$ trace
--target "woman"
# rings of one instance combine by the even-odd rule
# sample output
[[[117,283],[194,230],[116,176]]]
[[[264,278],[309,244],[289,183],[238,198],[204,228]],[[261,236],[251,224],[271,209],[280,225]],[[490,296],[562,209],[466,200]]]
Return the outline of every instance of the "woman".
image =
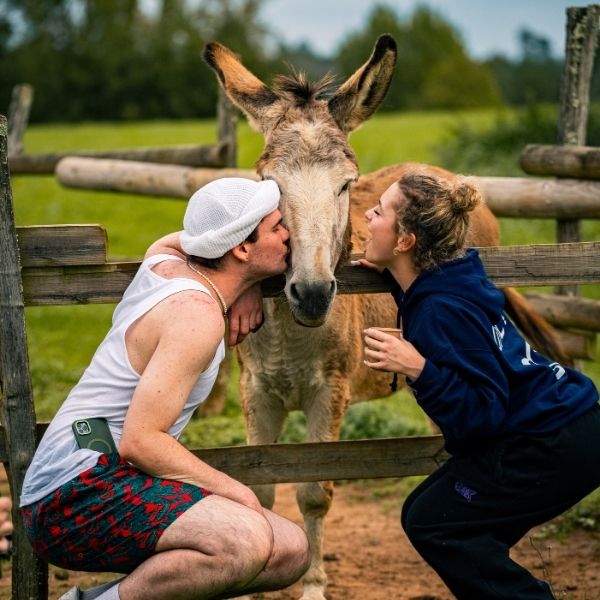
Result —
[[[465,178],[421,169],[406,174],[383,194],[378,205],[366,213],[370,235],[361,265],[376,268],[392,278],[402,332],[400,340],[374,329],[365,330],[365,364],[369,367],[404,375],[420,406],[442,431],[451,458],[412,492],[403,505],[402,524],[413,545],[459,599],[479,600],[492,599],[518,600],[554,598],[550,587],[510,559],[508,550],[532,528],[564,512],[600,484],[600,413],[598,394],[592,382],[582,374],[545,358],[528,345],[503,312],[503,295],[489,280],[476,250],[463,248],[471,211],[482,201],[478,190]]]

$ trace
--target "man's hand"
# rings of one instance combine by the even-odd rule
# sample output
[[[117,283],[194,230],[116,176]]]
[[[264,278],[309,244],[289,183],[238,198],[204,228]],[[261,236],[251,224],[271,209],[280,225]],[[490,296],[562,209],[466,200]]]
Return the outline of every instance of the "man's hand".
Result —
[[[259,282],[250,288],[232,304],[228,312],[229,318],[229,322],[228,345],[230,348],[242,342],[249,333],[257,331],[262,324],[263,319],[262,291]]]

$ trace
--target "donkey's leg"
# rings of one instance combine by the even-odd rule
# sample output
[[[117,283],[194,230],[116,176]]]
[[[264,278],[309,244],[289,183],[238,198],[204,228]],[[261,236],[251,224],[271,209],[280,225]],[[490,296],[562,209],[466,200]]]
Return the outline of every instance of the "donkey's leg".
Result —
[[[323,564],[323,557],[324,519],[331,505],[333,497],[333,481],[313,482],[299,484],[297,488],[297,500],[303,516],[312,555],[311,565],[303,579],[304,592],[301,600],[325,600],[324,594],[327,582],[327,577]],[[334,441],[338,440],[342,419],[350,398],[348,381],[339,381],[331,388],[323,389],[305,404],[305,411],[307,419],[307,442]]]
[[[288,412],[279,400],[258,389],[246,390],[242,393],[242,404],[245,414],[248,445],[275,444],[282,432],[284,422]],[[275,498],[275,484],[264,484],[251,486],[263,506],[272,509]]]
[[[244,414],[247,433],[247,440],[249,445],[271,444],[277,442],[282,431],[284,422],[287,415],[287,411],[279,400],[265,392],[262,388],[251,385],[249,374],[243,371],[240,382],[240,399]],[[262,506],[272,509],[275,498],[275,484],[264,484],[250,486],[256,494]],[[261,600],[266,596],[262,593],[240,596],[237,600]]]

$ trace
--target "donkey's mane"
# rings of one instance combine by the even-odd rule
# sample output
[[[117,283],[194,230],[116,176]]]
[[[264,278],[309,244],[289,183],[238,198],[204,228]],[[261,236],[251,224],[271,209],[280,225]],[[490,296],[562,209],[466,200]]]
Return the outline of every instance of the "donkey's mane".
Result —
[[[293,102],[298,106],[303,106],[315,101],[327,99],[333,93],[334,75],[327,74],[315,82],[309,80],[304,72],[293,72],[289,75],[279,75],[274,78],[273,87],[275,92],[280,95]]]

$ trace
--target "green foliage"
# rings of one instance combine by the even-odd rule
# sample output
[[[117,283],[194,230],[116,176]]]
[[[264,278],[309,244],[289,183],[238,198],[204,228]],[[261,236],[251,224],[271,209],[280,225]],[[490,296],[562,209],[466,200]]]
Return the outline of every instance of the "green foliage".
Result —
[[[484,65],[471,61],[466,55],[459,53],[440,61],[432,67],[428,78],[423,85],[422,96],[422,105],[433,107],[442,107],[451,109],[466,108],[476,108],[482,106],[501,106],[500,97],[497,85],[490,72]]]
[[[580,529],[591,531],[598,531],[600,528],[600,489],[597,489],[572,508],[563,514],[541,528],[537,536],[540,540],[550,536],[554,537],[564,538],[575,530]]]
[[[482,62],[471,59],[457,28],[436,11],[422,4],[402,18],[389,4],[376,5],[361,28],[348,34],[333,56],[318,56],[306,46],[292,47],[270,43],[274,37],[259,16],[264,0],[159,0],[151,4],[142,0],[0,0],[0,105],[8,106],[13,85],[24,82],[33,84],[36,96],[31,115],[31,122],[176,118],[191,118],[214,115],[217,85],[213,72],[202,62],[201,53],[204,44],[215,39],[232,48],[255,74],[269,84],[271,74],[281,72],[286,62],[316,78],[329,71],[347,78],[370,56],[376,38],[387,31],[398,42],[398,63],[394,80],[384,103],[384,110],[482,107],[533,101],[556,102],[561,63],[550,54],[548,41],[528,31],[522,32],[522,58],[513,61],[501,56]],[[594,94],[599,84],[591,86]]]
[[[34,86],[36,96],[30,121],[62,121],[189,117],[214,115],[217,85],[214,75],[202,61],[201,52],[205,43],[217,38],[243,55],[247,65],[264,76],[271,71],[271,63],[263,53],[265,30],[259,23],[258,12],[262,0],[205,0],[199,4],[178,0],[161,0],[155,13],[142,10],[147,5],[139,0],[53,0],[49,2],[0,0],[0,44],[4,31],[22,32],[0,46],[4,58],[0,63],[0,101],[7,107],[13,85],[26,81]]]
[[[434,11],[424,6],[418,7],[407,22],[402,21],[393,9],[384,5],[374,7],[365,25],[361,30],[349,35],[336,52],[335,61],[338,71],[348,76],[369,56],[375,39],[383,32],[390,33],[398,43],[398,62],[393,82],[383,106],[394,111],[400,108],[457,108],[495,106],[500,103],[500,96],[488,68],[470,59],[467,55],[458,31]]]
[[[411,395],[404,390],[388,398],[350,406],[345,415],[340,434],[340,439],[347,440],[400,437],[414,435],[425,435],[431,432],[423,414],[417,406]],[[306,440],[306,420],[303,413],[297,411],[290,414],[286,422],[280,441],[286,443],[299,443]]]
[[[531,104],[521,110],[504,111],[499,113],[493,126],[484,132],[460,120],[452,125],[449,140],[438,148],[438,159],[440,164],[453,171],[483,175],[522,175],[519,166],[519,155],[525,145],[530,143],[547,144],[556,143],[558,115],[556,105]],[[592,145],[600,145],[600,104],[591,105],[587,135],[587,144]]]
[[[562,62],[553,57],[550,46],[548,41],[527,29],[522,29],[520,35],[521,57],[516,60],[510,60],[502,56],[494,56],[485,63],[493,75],[501,92],[502,99],[507,103],[513,105],[522,105],[543,102],[550,102],[557,103],[559,99],[559,89],[561,78]]]
[[[439,163],[446,168],[457,172],[468,173],[504,175],[515,175],[519,173],[518,158],[520,152],[527,143],[553,143],[556,137],[556,126],[557,120],[556,107],[533,105],[522,111],[499,112],[493,126],[484,132],[475,129],[466,123],[456,122],[451,129],[451,139],[438,150]]]

